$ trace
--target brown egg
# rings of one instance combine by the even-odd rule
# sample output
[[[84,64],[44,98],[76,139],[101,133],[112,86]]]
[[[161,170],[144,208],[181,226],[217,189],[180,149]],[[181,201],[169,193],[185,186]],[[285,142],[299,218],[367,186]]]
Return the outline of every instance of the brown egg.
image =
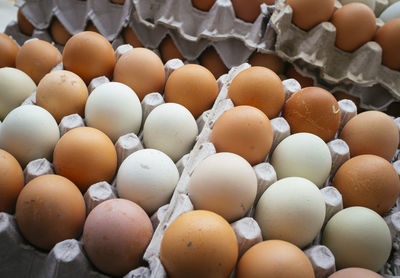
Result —
[[[123,5],[125,2],[125,0],[111,0],[112,3],[119,4]]]
[[[148,93],[158,92],[161,93],[163,89],[165,81],[165,73],[163,64],[160,58],[152,51],[145,48],[134,48],[123,54],[119,59],[114,70],[114,81],[123,83],[133,89],[141,101]]]
[[[334,177],[333,184],[339,191],[342,195],[344,207],[359,206],[366,207],[375,211],[379,214],[387,212],[393,207],[400,193],[400,182],[398,174],[392,165],[385,159],[375,155],[359,155],[345,162],[338,170]]]
[[[33,40],[24,44],[20,49],[16,57],[16,68],[21,70],[28,74],[37,85],[42,78],[56,66],[62,62],[62,56],[58,49],[49,43],[45,41],[41,40]]]
[[[286,73],[287,77],[290,78],[297,80],[302,88],[314,86],[314,81],[312,78],[308,77],[305,76],[299,73],[292,64],[290,64]]]
[[[363,154],[372,154],[380,156],[389,161],[392,159],[399,144],[399,131],[394,121],[389,116],[382,112],[376,111],[368,111],[359,114],[346,123],[341,132],[340,139],[344,140],[348,145],[350,149],[350,153],[351,157]]]
[[[66,43],[72,36],[65,28],[60,21],[56,18],[55,18],[52,23],[50,27],[50,32],[54,42],[56,42],[56,43],[64,46]]]
[[[131,27],[127,26],[129,27],[124,28],[123,32],[123,36],[126,43],[131,45],[134,47],[143,47],[143,45],[142,43],[137,36]]]
[[[283,85],[280,78],[270,69],[256,66],[247,69],[239,73],[233,80],[228,90],[228,95],[235,105],[235,106],[242,105],[249,105],[257,108],[264,112],[270,120],[271,119],[275,118],[281,110],[284,104],[285,97]]]
[[[248,63],[250,64],[254,67],[255,66],[259,66],[268,68],[273,71],[278,75],[283,74],[285,65],[282,59],[278,56],[274,54],[262,53],[258,52],[254,52],[250,57]]]
[[[159,48],[163,62],[165,63],[170,60],[173,59],[179,59],[183,61],[184,59],[183,55],[180,52],[172,38],[168,35],[167,35],[163,41],[161,43]]]
[[[84,227],[83,238],[84,247],[87,254],[92,263],[100,270],[107,274],[115,276],[122,276],[141,265],[143,255],[152,237],[153,231],[152,225],[148,216],[142,208],[133,202],[125,199],[113,199],[104,202],[95,207],[89,214]]]
[[[39,82],[36,93],[36,104],[42,107],[52,114],[58,124],[64,116],[70,115],[76,113],[84,117],[84,112],[86,101],[88,97],[88,90],[82,79],[77,75],[72,72],[64,70],[58,70],[49,73]]]
[[[231,0],[235,13],[236,17],[243,20],[243,21],[250,22],[254,22],[260,14],[261,12],[260,6],[263,2],[264,3],[268,5],[272,5],[275,4],[275,0]]]
[[[389,21],[376,31],[375,40],[381,47],[382,49],[382,64],[394,70],[400,70],[400,55],[399,51],[400,47],[400,18],[396,18]]]
[[[341,91],[335,91],[333,94],[333,95],[336,99],[338,101],[345,99],[348,99],[354,102],[358,109],[359,109],[360,102],[360,98],[349,94],[345,92]]]
[[[340,109],[338,103],[331,93],[322,88],[314,87],[308,87],[301,90],[290,97],[286,103],[284,109],[283,116],[289,124],[292,134],[303,132],[311,133],[318,136],[326,142],[332,140],[338,130],[340,123]]]
[[[28,36],[32,36],[34,29],[34,27],[28,20],[21,11],[21,7],[19,10],[18,8],[17,19],[18,25],[22,32],[23,33]]]
[[[92,21],[88,21],[87,25],[85,29],[85,31],[89,31],[94,32],[100,34],[99,30],[97,28],[93,23]]]
[[[7,35],[3,33],[0,33],[0,68],[5,67],[15,67],[15,62],[17,54],[19,50],[19,46],[17,44],[12,38]]]
[[[215,213],[203,210],[197,210],[185,213],[177,218],[167,229],[161,243],[160,259],[170,278],[182,278],[225,277],[229,277],[235,266],[238,256],[238,246],[235,234],[228,222],[223,218]]]
[[[355,268],[346,268],[338,271],[329,276],[328,278],[383,278],[383,276],[382,276],[377,273],[367,269],[359,268],[353,267]]]
[[[203,11],[209,11],[216,1],[217,0],[192,0],[192,5],[198,9],[199,9]]]
[[[53,156],[53,161],[56,173],[68,178],[76,184],[82,192],[86,191],[90,185],[102,181],[111,182],[116,170],[117,164],[117,158],[116,151],[112,142],[104,133],[94,128],[86,127],[79,127],[69,131],[60,138],[55,148]]]
[[[115,64],[116,60],[112,46],[103,36],[97,33],[89,31],[85,31],[75,35],[69,39],[64,48],[63,53],[63,57],[64,69],[74,72],[81,77],[87,85],[93,78],[101,76],[111,77]]]
[[[285,3],[291,7],[293,11],[292,22],[299,27],[304,30],[308,30],[321,23],[329,20],[334,12],[334,0],[289,0]]]
[[[222,75],[228,72],[228,68],[227,68],[222,60],[219,55],[213,47],[209,47],[203,52],[199,58],[200,64],[209,70],[214,76],[217,79]]]
[[[19,229],[24,237],[32,244],[37,247],[45,250],[49,250],[57,243],[67,239],[76,238],[81,234],[85,220],[86,212],[85,203],[82,194],[74,184],[66,178],[56,175],[44,175],[31,180],[23,189],[18,198],[16,208],[16,219]]]
[[[273,129],[267,116],[260,110],[251,106],[237,106],[227,111],[216,121],[210,137],[210,142],[214,144],[217,152],[231,152],[239,155],[246,159],[251,165],[255,165],[264,161],[271,148],[273,139]]]
[[[195,119],[196,119],[205,111],[211,108],[218,94],[218,86],[215,78],[211,72],[202,66],[194,64],[187,64],[174,71],[169,77],[165,86],[164,97],[166,102],[171,102],[180,104],[186,107],[192,114]]]
[[[236,278],[262,278],[266,277],[283,278],[314,278],[314,272],[311,263],[303,251],[296,246],[288,242],[280,240],[267,240],[259,243],[250,248],[240,259],[237,267],[236,274]]]
[[[0,149],[0,212],[13,213],[18,196],[24,185],[24,176],[23,171],[20,165],[16,159],[10,154],[4,150]]]
[[[336,28],[336,46],[345,51],[351,52],[357,49],[369,41],[373,39],[376,29],[376,19],[372,10],[366,4],[354,2],[345,5],[339,9],[333,14],[331,22]]]

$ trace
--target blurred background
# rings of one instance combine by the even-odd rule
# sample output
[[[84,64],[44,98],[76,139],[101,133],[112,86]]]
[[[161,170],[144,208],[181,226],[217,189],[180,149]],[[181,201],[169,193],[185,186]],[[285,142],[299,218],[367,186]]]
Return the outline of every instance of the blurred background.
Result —
[[[16,1],[8,0],[0,0],[0,32],[4,32],[5,28],[9,22],[13,20],[17,20],[17,7],[14,6],[15,2]]]

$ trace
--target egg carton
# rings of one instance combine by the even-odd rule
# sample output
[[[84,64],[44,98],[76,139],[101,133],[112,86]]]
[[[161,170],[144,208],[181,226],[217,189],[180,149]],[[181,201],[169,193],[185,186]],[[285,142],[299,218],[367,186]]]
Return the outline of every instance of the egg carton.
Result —
[[[336,30],[333,24],[329,22],[323,22],[312,29],[307,31],[302,30],[292,23],[292,8],[285,4],[285,0],[279,0],[269,23],[277,34],[275,48],[276,53],[285,60],[295,63],[300,63],[310,68],[314,76],[323,83],[333,86],[338,85],[349,88],[347,91],[360,97],[364,105],[368,107],[374,107],[374,103],[370,103],[371,95],[373,100],[379,102],[379,107],[387,107],[392,101],[400,99],[400,72],[392,70],[381,64],[381,55],[382,49],[377,43],[372,41],[368,42],[352,53],[346,52],[341,50],[335,46],[335,38]],[[386,1],[377,1],[376,11],[383,9],[388,2]],[[380,96],[382,91],[387,91],[382,98]],[[340,3],[336,2],[336,7],[340,7]],[[381,23],[378,19],[376,24],[381,25]],[[363,98],[363,94],[368,95]]]

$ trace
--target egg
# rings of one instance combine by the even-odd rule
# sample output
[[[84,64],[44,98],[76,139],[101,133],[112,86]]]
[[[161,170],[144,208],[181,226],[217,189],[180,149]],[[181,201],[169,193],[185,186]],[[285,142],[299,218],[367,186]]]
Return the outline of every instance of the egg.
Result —
[[[171,102],[180,104],[187,108],[192,114],[195,119],[196,119],[205,111],[212,107],[218,94],[218,86],[215,78],[211,72],[202,66],[194,64],[187,64],[174,71],[169,77],[165,85],[164,96],[166,102]]]
[[[161,93],[163,89],[165,81],[165,73],[163,64],[160,58],[152,51],[145,48],[134,48],[123,54],[119,59],[114,70],[114,81],[123,83],[129,86],[136,93],[141,101],[144,97],[144,96],[150,93],[157,92]]]
[[[58,125],[49,112],[40,107],[32,105],[24,105],[16,108],[7,115],[0,127],[0,148],[3,149],[13,155],[24,168],[30,161],[41,158],[45,158],[51,160],[54,148],[60,136]]]
[[[337,47],[345,51],[351,52],[354,51],[369,41],[373,39],[376,29],[376,19],[372,10],[366,5],[362,3],[355,2],[344,5],[333,14],[331,21],[336,29],[336,38],[335,42]]]
[[[34,29],[34,27],[21,11],[21,8],[19,8],[17,14],[17,22],[19,27],[22,32],[23,33],[28,36],[32,36]]]
[[[111,0],[112,3],[123,5],[125,2],[125,0]]]
[[[13,213],[15,208],[17,198],[24,185],[24,176],[23,171],[17,160],[9,153],[5,151],[0,149],[0,212]]]
[[[324,1],[316,0],[289,0],[285,3],[290,6],[293,11],[292,22],[296,25],[302,29],[306,30],[310,30],[317,25],[330,19],[334,10],[334,0],[322,0]]]
[[[268,5],[273,5],[275,4],[275,0],[231,0],[235,13],[236,17],[246,22],[250,22],[251,23],[255,21],[257,19],[261,12],[260,5],[264,3]]]
[[[57,65],[62,62],[62,56],[58,49],[49,43],[45,41],[41,40],[32,40],[25,43],[20,49],[16,57],[16,68],[20,69],[30,76],[37,85],[43,77],[53,69]]]
[[[192,0],[192,5],[196,8],[203,11],[209,11],[216,1],[217,0]]]
[[[359,206],[363,206],[373,210],[380,214],[388,212],[394,205],[400,193],[400,182],[398,174],[392,165],[386,159],[373,155],[359,155],[345,162],[339,169],[334,177],[333,184],[339,191],[342,195],[344,207]]]
[[[143,255],[151,239],[153,232],[151,221],[143,209],[135,203],[128,200],[120,199],[112,199],[104,202],[95,207],[89,214],[84,227],[83,236],[83,246],[90,260],[98,269],[107,274],[115,276],[122,276],[141,265]]]
[[[314,278],[314,271],[311,263],[303,251],[294,245],[288,242],[279,240],[267,240],[259,243],[251,247],[240,259],[236,271],[236,278],[245,278],[249,277],[256,278],[272,277],[277,278]]]
[[[55,171],[58,175],[64,176],[76,184],[82,192],[86,191],[90,185],[102,181],[110,182],[114,176],[117,166],[117,156],[116,151],[112,142],[104,133],[94,128],[88,127],[78,127],[67,132],[61,137],[54,150],[53,160]]]
[[[193,278],[212,277],[228,277],[235,267],[238,256],[238,246],[235,233],[227,221],[220,216],[212,212],[201,210],[196,210],[183,214],[173,221],[167,229],[161,242],[160,259],[167,272],[169,278],[185,278],[189,277]]]
[[[276,75],[271,69],[256,66],[247,69],[239,73],[233,80],[228,89],[228,96],[236,106],[241,105],[248,105],[256,107],[266,114],[269,119],[275,118],[281,110],[284,104],[285,97],[283,85],[278,75]]]
[[[280,75],[284,73],[285,64],[284,63],[282,59],[278,56],[274,54],[257,52],[254,52],[249,58],[248,63],[252,65],[253,67],[256,66],[264,67],[268,68],[273,71],[278,75]]]
[[[124,41],[128,44],[132,45],[134,47],[143,47],[143,45],[139,38],[138,38],[136,34],[131,27],[128,26],[123,29],[123,33]]]
[[[389,116],[382,112],[376,111],[367,111],[359,114],[346,123],[340,134],[340,139],[344,140],[349,147],[351,157],[363,154],[372,154],[380,156],[390,161],[393,157],[399,144],[399,130],[395,123]]]
[[[41,80],[38,85],[36,93],[36,104],[49,111],[59,124],[63,117],[73,114],[79,114],[80,116],[84,116],[85,103],[88,97],[88,90],[82,79],[77,75],[72,72],[64,70],[58,70],[46,74]]]
[[[74,184],[66,178],[56,175],[44,175],[31,180],[22,190],[18,198],[16,208],[16,219],[19,229],[24,237],[32,244],[40,249],[49,250],[57,243],[67,239],[76,238],[81,234],[85,220],[86,212],[85,203],[82,194]]]
[[[308,133],[298,133],[289,136],[280,142],[272,154],[270,162],[276,171],[278,179],[289,177],[302,177],[311,181],[319,187],[322,187],[325,181],[328,177],[330,173],[332,162],[331,154],[327,145],[322,139],[315,135]]]
[[[17,107],[27,98],[33,93],[36,88],[36,85],[32,79],[27,74],[20,70],[13,68],[8,67],[0,68],[0,120],[4,120],[4,119],[10,111]]]
[[[72,36],[65,28],[60,21],[56,18],[54,18],[54,19],[50,26],[50,33],[52,37],[54,42],[63,46],[66,44],[66,43]]]
[[[189,110],[188,110],[182,105],[174,103],[168,103],[158,106],[150,112],[144,124],[143,131],[143,141],[147,149],[148,148],[153,148],[161,151],[168,155],[175,163],[185,154],[190,152],[195,142],[198,132],[198,128],[195,120]]]
[[[133,201],[140,206],[150,215],[163,205],[168,204],[179,178],[179,173],[173,161],[167,155],[160,151],[153,149],[144,149],[135,152],[128,156],[122,163],[118,171],[116,179],[116,185],[119,197]]]
[[[220,77],[222,75],[227,73],[228,69],[217,52],[213,47],[209,47],[200,55],[199,60],[200,64],[206,68],[213,74],[216,79]]]
[[[65,45],[63,52],[63,57],[64,69],[74,72],[81,77],[87,85],[94,77],[105,76],[110,78],[113,72],[116,61],[113,48],[106,38],[95,32],[85,31],[77,34],[70,38]]]
[[[351,3],[356,2],[362,3],[368,6],[373,11],[375,10],[376,2],[376,0],[340,0],[340,2],[343,6],[344,5]]]
[[[89,31],[94,32],[100,34],[99,30],[97,28],[93,23],[93,22],[89,20],[87,23],[85,30],[85,31]]]
[[[114,142],[116,142],[120,136],[130,133],[138,134],[139,132],[142,120],[142,109],[141,104],[135,92],[129,87],[124,84],[116,82],[109,82],[99,86],[92,91],[86,103],[85,110],[85,119],[88,126],[96,128],[103,132]]]
[[[382,26],[376,33],[375,40],[382,48],[382,64],[394,70],[400,70],[400,55],[398,50],[400,46],[400,17],[389,21]],[[400,5],[400,2],[396,3]]]
[[[263,162],[271,149],[273,138],[273,132],[272,127],[268,118],[261,110],[251,106],[237,106],[223,113],[216,121],[210,136],[210,142],[214,144],[217,152],[230,152],[241,156],[253,165]]]
[[[291,133],[307,132],[318,136],[326,142],[327,142],[333,139],[339,128],[340,122],[340,109],[338,103],[331,93],[322,88],[314,87],[307,87],[292,95],[287,101],[284,107],[283,116],[290,125]]]
[[[367,208],[361,207],[351,207],[340,211],[333,216],[328,222],[323,233],[322,244],[328,247],[334,255],[337,269],[352,267],[359,267],[368,269],[376,272],[382,268],[388,259],[391,251],[392,245],[390,230],[382,217],[375,212]]]
[[[290,177],[279,180],[270,186],[262,195],[257,205],[255,213],[255,218],[261,229],[264,239],[278,239],[287,241],[301,248],[312,242],[321,229],[325,218],[325,203],[322,195],[317,186],[310,181],[306,179],[298,177]]]
[[[188,187],[188,194],[193,204],[195,209],[207,210],[215,212],[225,218],[228,222],[232,222],[241,218],[249,211],[256,197],[257,191],[257,179],[254,171],[250,164],[243,158],[233,153],[217,153],[206,158],[196,167],[190,179]]]
[[[183,61],[184,59],[183,55],[181,53],[177,47],[174,41],[171,37],[172,36],[167,35],[163,40],[160,45],[159,48],[162,59],[164,63],[172,59],[179,59]]]
[[[3,33],[0,33],[0,68],[5,67],[15,67],[15,62],[17,54],[19,50],[19,46],[17,44],[12,38],[7,35]]]
[[[290,64],[286,73],[286,74],[288,78],[292,78],[298,81],[302,88],[314,86],[314,80],[310,77],[305,76],[299,73],[292,64]]]
[[[390,5],[380,14],[379,18],[385,22],[385,23],[397,18],[400,18],[400,3],[398,2],[397,2]]]
[[[350,277],[355,278],[382,278],[384,277],[370,270],[361,268],[353,267],[349,267],[351,268],[346,268],[338,271],[328,277],[329,278],[346,278]]]

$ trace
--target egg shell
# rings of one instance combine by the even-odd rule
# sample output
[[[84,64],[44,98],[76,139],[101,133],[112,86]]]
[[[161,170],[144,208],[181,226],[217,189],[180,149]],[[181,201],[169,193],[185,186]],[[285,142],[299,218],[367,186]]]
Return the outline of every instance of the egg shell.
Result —
[[[10,213],[14,212],[15,207],[18,196],[24,185],[24,175],[21,167],[16,159],[12,155],[5,151],[0,149],[0,212],[5,212]]]
[[[246,22],[254,22],[257,18],[260,15],[261,11],[260,5],[263,3],[270,5],[272,5],[276,2],[273,0],[249,0],[245,1],[241,0],[231,0],[233,8],[235,12],[236,17]]]
[[[400,18],[396,18],[385,23],[382,27],[377,30],[375,37],[375,41],[381,46],[382,50],[382,64],[394,70],[400,70],[400,55],[398,50],[400,46]],[[396,3],[396,4],[400,5],[400,2]],[[400,13],[400,6],[399,11]]]
[[[340,2],[343,6],[344,5],[355,2],[360,3],[362,3],[366,5],[370,8],[371,8],[372,11],[375,11],[376,1],[377,0],[340,0]]]
[[[18,25],[20,29],[22,32],[23,33],[28,36],[32,36],[34,29],[34,27],[28,20],[21,11],[21,8],[19,8],[17,14],[17,19]]]
[[[274,54],[257,52],[254,52],[249,58],[248,63],[252,65],[253,66],[259,66],[268,68],[273,71],[278,75],[283,74],[284,72],[285,65],[282,59],[278,56]]]
[[[88,127],[79,127],[69,131],[61,137],[54,150],[53,161],[56,174],[66,177],[76,184],[82,192],[85,192],[90,185],[102,181],[112,182],[111,181],[116,171],[117,163],[117,158],[116,151],[112,142],[104,133],[94,128]]]
[[[63,117],[73,114],[79,114],[80,116],[84,116],[84,112],[86,101],[88,97],[88,90],[82,79],[77,75],[72,72],[64,70],[56,70],[45,75],[41,80],[38,85],[36,93],[36,104],[49,111],[59,124]]]
[[[279,180],[270,186],[263,194],[258,202],[255,214],[255,218],[261,228],[264,240],[271,239],[278,239],[287,241],[301,248],[312,242],[321,229],[325,218],[325,203],[322,195],[317,186],[310,181],[306,179],[298,177],[290,177]]]
[[[3,33],[0,33],[0,68],[5,67],[15,67],[15,62],[17,54],[19,50],[19,46],[17,44],[12,38],[7,35]]]
[[[216,1],[217,0],[193,0],[191,1],[193,6],[194,7],[200,10],[205,11],[209,11]]]
[[[290,277],[293,278],[314,278],[314,272],[311,263],[305,254],[297,247],[289,242],[278,240],[268,240],[257,244],[250,248],[240,259],[237,267],[236,274],[236,278],[247,278],[245,277],[260,278],[267,277],[284,278]]]
[[[62,56],[58,49],[49,43],[45,41],[41,40],[32,40],[25,43],[20,49],[16,57],[16,68],[20,69],[30,76],[37,85],[43,77],[53,69],[57,65],[62,62]]]
[[[393,207],[400,193],[400,182],[398,174],[392,165],[386,159],[373,155],[359,155],[349,160],[342,165],[334,177],[333,184],[340,192],[343,198],[343,203],[344,207],[361,206],[371,209],[380,214],[387,212]]]
[[[292,8],[293,12],[293,17],[292,19],[293,23],[302,29],[309,30],[322,22],[327,21],[330,19],[334,10],[334,0],[322,0],[324,1],[316,0],[289,0],[285,3]]]
[[[328,147],[322,139],[315,135],[308,133],[298,133],[289,136],[280,142],[272,154],[270,162],[275,170],[279,179],[287,177],[302,177],[311,181],[319,187],[321,187],[329,176],[332,164],[332,158]]]
[[[145,121],[143,129],[143,141],[147,149],[148,148],[153,148],[161,151],[168,155],[176,163],[184,154],[189,153],[193,146],[198,132],[198,128],[195,120],[189,110],[188,110],[182,105],[174,103],[167,103],[158,106],[152,110]]]
[[[63,46],[66,44],[66,43],[72,36],[65,28],[60,21],[56,18],[54,18],[53,21],[50,26],[50,33],[52,37],[54,42]]]
[[[119,197],[130,200],[139,205],[150,215],[162,206],[168,204],[179,178],[179,173],[173,161],[165,154],[160,151],[152,149],[143,149],[135,152],[128,156],[122,163],[118,171],[116,179],[116,185]]]
[[[183,214],[173,221],[166,231],[161,243],[160,259],[169,277],[174,278],[185,278],[190,277],[194,278],[207,277],[228,277],[234,268],[238,257],[238,246],[235,234],[228,222],[220,216],[212,212],[201,210],[196,210]]]
[[[247,160],[252,165],[258,164],[265,160],[271,148],[273,139],[273,132],[271,124],[267,116],[260,110],[251,106],[246,106],[237,106],[226,111],[217,120],[212,131],[209,139],[211,143],[213,143],[217,152],[231,152],[241,156]]]
[[[49,250],[57,243],[70,238],[76,238],[81,234],[85,220],[85,204],[82,194],[74,184],[66,178],[56,175],[44,175],[31,180],[23,189],[18,198],[16,208],[16,220],[19,228],[24,237],[32,244],[37,247],[45,250]]]
[[[350,149],[350,153],[351,157],[363,154],[372,154],[380,156],[390,161],[393,157],[399,144],[399,130],[393,120],[389,116],[382,112],[376,111],[367,111],[359,114],[347,122],[340,134],[340,138],[346,142]]]
[[[328,277],[329,278],[349,278],[347,277],[356,278],[382,278],[384,277],[370,270],[361,268],[354,267],[350,267],[350,268],[343,269],[336,272]]]
[[[362,3],[354,2],[345,5],[337,10],[333,15],[331,21],[336,29],[336,46],[345,51],[351,52],[357,49],[369,41],[373,39],[376,29],[376,19],[374,14],[370,7]]]
[[[138,135],[142,121],[142,107],[138,97],[132,89],[124,84],[116,82],[108,82],[94,89],[87,100],[85,108],[85,119],[88,126],[96,128],[104,132],[113,142],[117,141],[119,137],[129,133],[134,133]]]
[[[127,26],[123,31],[123,33],[124,41],[129,44],[133,46],[134,47],[143,47],[143,45],[141,41],[139,39],[136,34],[131,27]]]
[[[381,269],[388,259],[391,251],[392,245],[391,237],[389,229],[382,217],[375,212],[367,208],[361,207],[350,207],[339,212],[332,217],[327,224],[323,233],[322,243],[328,247],[334,255],[337,269],[352,267],[359,267],[369,269],[373,271],[377,271]]]
[[[322,88],[314,87],[309,87],[301,90],[290,97],[287,101],[284,107],[283,117],[288,121],[292,133],[307,132],[318,136],[326,142],[332,140],[339,128],[340,122],[340,109],[338,103],[331,93]]]
[[[23,168],[31,161],[40,158],[44,158],[51,160],[54,148],[60,136],[58,126],[51,114],[44,109],[40,107],[32,105],[24,105],[16,108],[10,112],[4,120],[0,127],[0,147],[14,156]]]
[[[241,105],[249,105],[257,108],[264,112],[269,119],[275,118],[281,110],[284,104],[285,97],[283,85],[280,78],[271,70],[267,68],[255,66],[256,67],[251,67],[240,72],[233,80],[228,90],[228,96],[236,106]]]
[[[114,81],[123,83],[129,86],[136,93],[140,100],[143,100],[144,96],[150,93],[157,92],[161,93],[163,89],[165,81],[165,73],[163,64],[160,58],[152,51],[145,48],[138,48],[140,47],[129,50],[119,58],[114,70]]]
[[[217,153],[206,158],[196,167],[190,179],[188,186],[188,194],[193,204],[195,209],[199,209],[212,211],[222,216],[229,222],[235,221],[243,217],[251,208],[256,197],[257,191],[257,178],[253,169],[249,163],[244,158],[232,153]]]
[[[94,265],[104,273],[115,276],[121,276],[126,274],[131,270],[140,266],[144,252],[151,239],[153,233],[153,229],[149,218],[143,209],[133,202],[122,199],[114,199],[103,202],[92,210],[88,216],[84,227],[83,238],[83,242],[84,248],[89,258]]]
[[[20,70],[13,68],[8,67],[0,68],[0,120],[4,120],[4,119],[10,111],[17,107],[27,98],[31,95],[36,88],[36,85],[32,79],[27,74]]]
[[[228,69],[217,52],[214,47],[209,47],[203,52],[199,58],[199,60],[200,64],[209,70],[214,76],[217,80],[221,75],[228,73]]]
[[[184,60],[183,56],[177,47],[174,41],[171,37],[172,36],[167,35],[163,40],[160,45],[159,48],[163,63],[164,62],[165,63],[170,60],[173,59],[177,59]]]
[[[63,60],[64,68],[75,73],[81,77],[87,85],[93,78],[101,76],[111,77],[116,61],[113,48],[106,38],[95,32],[89,31],[85,31],[77,34],[70,38],[65,45],[63,52]]]
[[[386,8],[380,15],[379,18],[383,20],[386,23],[394,19],[399,18],[400,18],[400,3],[398,2],[394,3],[393,3]]]
[[[164,97],[166,102],[171,102],[180,104],[187,108],[193,115],[194,118],[196,119],[205,111],[211,108],[218,94],[218,86],[215,78],[211,72],[202,66],[194,64],[188,64],[176,69],[168,78],[165,86]]]

